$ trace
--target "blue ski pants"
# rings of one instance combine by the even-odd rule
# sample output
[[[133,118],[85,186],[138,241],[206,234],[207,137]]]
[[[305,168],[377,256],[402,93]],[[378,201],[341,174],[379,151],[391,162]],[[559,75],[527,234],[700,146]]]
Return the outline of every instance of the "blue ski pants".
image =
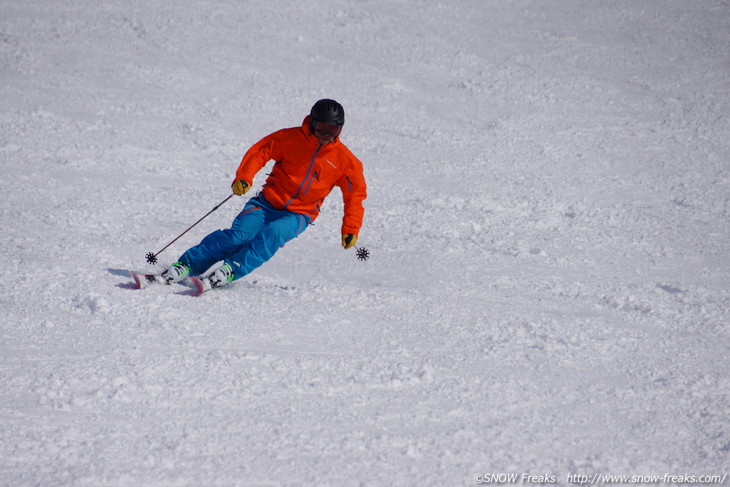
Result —
[[[217,262],[224,261],[231,266],[234,272],[234,279],[238,279],[248,274],[269,260],[285,243],[301,234],[312,221],[308,216],[272,207],[261,195],[249,200],[241,212],[233,221],[230,229],[215,231],[208,235],[197,245],[186,251],[178,260],[190,268],[192,276],[202,274]]]

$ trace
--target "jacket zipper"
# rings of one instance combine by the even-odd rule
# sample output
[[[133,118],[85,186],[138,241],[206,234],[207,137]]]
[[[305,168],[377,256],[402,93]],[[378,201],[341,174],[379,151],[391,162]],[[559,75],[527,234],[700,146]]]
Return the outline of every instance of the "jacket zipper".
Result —
[[[303,192],[300,194],[304,195],[306,194],[311,186],[311,185],[315,179],[318,179],[318,175],[316,171],[314,171],[313,175]]]
[[[308,179],[310,179],[310,174],[314,165],[315,160],[319,152],[322,147],[322,144],[319,144],[310,162],[310,164],[305,175],[296,192],[286,203],[283,208],[287,208],[290,203],[295,199],[300,196],[301,191],[304,184]],[[308,190],[310,185],[312,181],[310,180],[306,187],[304,193]],[[311,179],[315,178],[313,175]]]

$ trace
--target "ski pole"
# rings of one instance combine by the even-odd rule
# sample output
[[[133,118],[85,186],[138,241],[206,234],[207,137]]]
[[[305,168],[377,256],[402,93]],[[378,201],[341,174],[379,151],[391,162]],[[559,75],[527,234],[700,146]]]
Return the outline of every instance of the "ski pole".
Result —
[[[148,263],[153,265],[157,263],[157,256],[180,238],[204,219],[220,207],[236,194],[231,194],[196,222],[188,228],[173,240],[160,250],[156,253],[150,252],[146,254],[146,259]]]

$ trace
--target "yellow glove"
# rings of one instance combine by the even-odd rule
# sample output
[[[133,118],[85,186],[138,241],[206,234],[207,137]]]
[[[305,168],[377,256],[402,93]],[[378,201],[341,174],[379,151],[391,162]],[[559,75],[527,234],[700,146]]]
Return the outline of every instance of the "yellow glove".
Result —
[[[231,189],[232,188],[233,193],[240,196],[245,194],[249,191],[250,187],[249,183],[243,180],[237,180],[232,183]]]
[[[342,245],[344,249],[348,249],[354,246],[357,240],[357,236],[353,234],[342,234]]]

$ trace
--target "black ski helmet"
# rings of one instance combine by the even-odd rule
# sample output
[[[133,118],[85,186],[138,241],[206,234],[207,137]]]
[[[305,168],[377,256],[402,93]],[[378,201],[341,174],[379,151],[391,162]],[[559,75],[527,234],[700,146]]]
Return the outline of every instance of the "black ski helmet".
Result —
[[[315,103],[312,107],[310,114],[312,122],[319,122],[334,125],[343,126],[345,121],[344,107],[336,101],[331,99],[321,99]]]

